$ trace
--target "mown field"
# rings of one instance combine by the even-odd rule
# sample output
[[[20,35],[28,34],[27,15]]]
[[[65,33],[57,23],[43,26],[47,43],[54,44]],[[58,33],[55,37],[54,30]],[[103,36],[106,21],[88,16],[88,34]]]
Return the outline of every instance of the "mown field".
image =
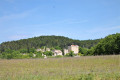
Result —
[[[71,57],[56,58],[38,59],[14,59],[8,60],[4,59],[0,59],[0,80],[120,80],[120,55],[111,55],[107,56],[95,56]]]

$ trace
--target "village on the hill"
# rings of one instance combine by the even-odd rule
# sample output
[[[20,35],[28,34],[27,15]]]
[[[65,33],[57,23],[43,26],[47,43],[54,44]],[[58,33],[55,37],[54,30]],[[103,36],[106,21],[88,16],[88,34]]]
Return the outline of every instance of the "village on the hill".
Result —
[[[53,49],[55,50],[50,50],[50,48],[45,48],[44,46],[44,49],[39,49],[41,48],[35,50],[38,52],[40,51],[43,52],[50,51],[54,54],[51,56],[60,56],[58,55],[62,56],[67,54],[71,52],[72,51],[76,56],[79,52],[79,46],[77,45],[70,45],[72,46],[68,46],[68,49],[64,49],[63,53],[61,50]],[[42,54],[43,57],[44,55],[44,58],[47,58],[46,55]],[[36,56],[34,53],[34,58]]]

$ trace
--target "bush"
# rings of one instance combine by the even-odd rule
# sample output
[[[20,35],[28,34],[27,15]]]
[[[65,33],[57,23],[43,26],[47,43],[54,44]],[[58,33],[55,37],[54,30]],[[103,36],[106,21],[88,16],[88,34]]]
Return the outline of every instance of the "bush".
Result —
[[[79,56],[83,56],[83,54],[79,53],[78,54]]]
[[[36,52],[35,55],[36,53],[36,58],[42,58],[43,56],[42,57],[42,52]]]
[[[73,57],[74,56],[74,52],[72,50],[69,54],[69,56]]]
[[[0,58],[2,58],[2,54],[0,54]]]
[[[93,47],[87,51],[87,55],[91,56],[94,55],[94,48]]]
[[[19,51],[6,50],[6,51],[2,53],[2,58],[9,59],[13,59],[22,58],[22,53],[21,55]]]
[[[66,54],[65,56],[70,57],[76,56],[75,55],[73,51],[71,51],[71,52]]]
[[[33,53],[31,52],[28,54],[31,59],[33,57]]]
[[[20,51],[19,49],[20,53],[27,53],[27,49],[20,49]]]
[[[47,51],[43,53],[44,55],[48,56],[52,56],[53,54],[53,52],[49,51]]]
[[[89,49],[85,48],[80,47],[79,49],[79,53],[83,54],[85,56],[88,54],[88,52],[87,54],[88,50]]]

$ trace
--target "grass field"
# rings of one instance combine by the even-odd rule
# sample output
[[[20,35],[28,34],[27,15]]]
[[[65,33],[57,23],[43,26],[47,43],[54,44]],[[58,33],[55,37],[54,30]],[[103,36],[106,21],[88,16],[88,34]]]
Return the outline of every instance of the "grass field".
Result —
[[[8,60],[4,59],[0,59],[0,80],[120,80],[120,55],[111,55],[109,56],[98,56],[74,57],[70,57],[56,58],[38,59],[14,59]]]

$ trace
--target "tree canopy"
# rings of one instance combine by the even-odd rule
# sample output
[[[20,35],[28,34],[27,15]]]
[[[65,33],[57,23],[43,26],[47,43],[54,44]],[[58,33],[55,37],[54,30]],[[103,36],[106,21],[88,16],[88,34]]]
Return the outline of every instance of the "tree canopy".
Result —
[[[110,35],[101,40],[94,48],[94,55],[105,55],[116,54],[120,54],[120,33],[115,33],[117,34]]]
[[[19,40],[15,41],[4,42],[1,44],[0,45],[0,51],[1,53],[5,51],[6,49],[17,50],[21,50],[22,52],[26,52],[26,48],[28,53],[29,53],[31,48],[37,49],[38,48],[43,48],[45,46],[49,48],[51,48],[60,49],[60,50],[64,48],[67,48],[69,45],[74,44],[81,46],[81,47],[90,48],[96,45],[100,40],[101,39],[93,40],[81,40],[83,41],[78,40],[74,40],[66,37],[60,36],[39,36],[41,37],[36,37],[32,38]],[[34,53],[34,50],[33,51]]]
[[[64,51],[63,50],[63,49],[68,47],[69,45],[74,44],[81,46],[79,47],[79,51],[78,55],[82,56],[93,55],[107,55],[116,54],[120,54],[120,33],[116,33],[116,34],[109,35],[106,37],[102,39],[92,40],[84,40],[82,41],[70,39],[66,37],[60,36],[43,36],[37,37],[26,39],[15,41],[7,42],[3,42],[5,43],[0,44],[0,58],[14,59],[23,58],[40,58],[44,57],[41,55],[43,54],[47,56],[52,56],[53,54],[54,53],[50,51],[42,52],[37,52],[36,49],[39,48],[44,49],[45,47],[45,46],[49,48],[51,48],[51,50],[57,49],[60,50]],[[70,57],[74,56],[73,52],[72,51],[69,53],[65,55],[68,56],[72,56]],[[34,56],[35,55],[37,56]]]

